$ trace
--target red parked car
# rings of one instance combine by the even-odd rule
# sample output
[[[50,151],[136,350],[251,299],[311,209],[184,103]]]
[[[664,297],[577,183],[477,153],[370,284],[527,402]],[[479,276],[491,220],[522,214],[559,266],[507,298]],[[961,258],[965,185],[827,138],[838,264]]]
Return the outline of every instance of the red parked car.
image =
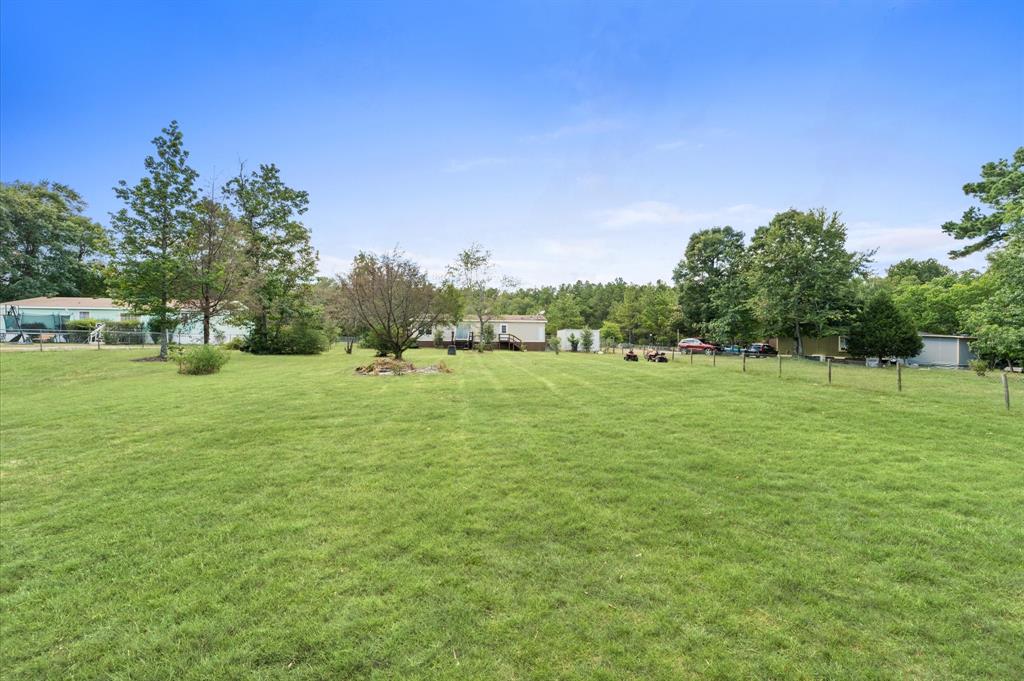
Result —
[[[677,348],[681,351],[685,351],[693,353],[697,353],[710,354],[714,351],[721,351],[717,345],[698,338],[687,338],[679,341]]]

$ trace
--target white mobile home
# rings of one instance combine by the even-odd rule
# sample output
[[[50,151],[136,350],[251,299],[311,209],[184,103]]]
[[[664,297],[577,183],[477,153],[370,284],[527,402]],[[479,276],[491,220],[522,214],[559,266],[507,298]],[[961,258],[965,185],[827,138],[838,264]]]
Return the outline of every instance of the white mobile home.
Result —
[[[499,315],[484,323],[491,325],[494,332],[494,347],[499,349],[522,350],[544,350],[546,346],[545,336],[546,320],[545,315]],[[455,345],[464,348],[472,348],[480,342],[480,325],[478,319],[467,317],[457,324],[425,330],[417,340],[418,347],[435,347],[435,334],[440,333],[442,339],[441,346]]]

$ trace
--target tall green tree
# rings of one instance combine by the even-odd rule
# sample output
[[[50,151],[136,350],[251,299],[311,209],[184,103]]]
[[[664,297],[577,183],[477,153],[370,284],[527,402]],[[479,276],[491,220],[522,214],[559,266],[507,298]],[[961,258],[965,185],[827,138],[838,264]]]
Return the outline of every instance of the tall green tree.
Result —
[[[870,296],[855,318],[850,328],[849,339],[849,350],[854,356],[877,357],[881,368],[883,358],[893,356],[901,358],[912,357],[918,354],[924,345],[911,320],[898,309],[886,288],[880,286]]]
[[[989,268],[978,282],[985,294],[966,314],[967,327],[976,338],[971,348],[981,356],[996,360],[1004,360],[1012,366],[1024,364],[1024,236],[1010,239],[1006,246],[989,255]]]
[[[749,333],[753,321],[748,304],[749,292],[743,273],[745,253],[743,233],[728,226],[701,230],[691,235],[684,256],[673,272],[673,279],[679,292],[679,303],[684,329],[723,341],[733,341]]]
[[[958,334],[967,330],[966,314],[986,295],[977,282],[978,274],[972,270],[957,274],[951,274],[934,278],[920,284],[915,276],[905,276],[893,285],[893,299],[898,308],[911,319],[920,331],[943,334]]]
[[[561,329],[578,329],[584,325],[584,319],[577,299],[570,291],[558,296],[546,313],[548,331],[554,333]]]
[[[645,288],[641,298],[641,304],[642,308],[641,317],[643,327],[652,338],[656,344],[669,344],[675,342],[676,332],[680,323],[680,314],[677,296],[673,289],[663,282],[659,281],[655,284]]]
[[[810,331],[822,336],[834,332],[846,321],[853,308],[852,278],[864,272],[872,254],[846,251],[846,228],[837,214],[818,209],[803,212],[792,209],[774,216],[769,225],[757,228],[748,251],[747,274],[754,314],[769,332],[793,334],[798,355],[803,353],[802,333]]]
[[[133,186],[121,179],[114,193],[126,205],[111,216],[111,227],[119,237],[114,265],[115,297],[127,304],[133,312],[149,315],[155,323],[150,327],[161,332],[160,358],[167,359],[168,334],[177,323],[181,300],[188,295],[189,269],[187,260],[190,234],[194,224],[197,195],[195,184],[197,173],[188,164],[188,154],[183,145],[183,136],[175,120],[153,140],[157,155],[147,156],[144,163],[147,174]]]
[[[237,220],[245,274],[242,320],[250,327],[249,345],[252,352],[262,354],[282,352],[289,343],[288,334],[293,331],[322,323],[322,318],[311,302],[317,266],[317,254],[310,243],[310,232],[299,219],[308,209],[308,193],[287,186],[281,178],[279,169],[273,164],[261,164],[257,170],[246,173],[243,167],[237,176],[225,184],[224,195]]]
[[[79,194],[65,184],[45,182],[36,183],[18,182],[0,183],[0,301],[39,296],[92,296],[105,294],[104,268],[111,251],[110,240],[101,226],[83,214],[86,205]]]
[[[977,206],[970,207],[963,214],[959,222],[949,221],[942,226],[942,230],[958,239],[977,239],[972,243],[949,254],[956,259],[1004,243],[1013,235],[1024,237],[1024,145],[1015,151],[1012,160],[1002,159],[984,164],[981,169],[981,181],[964,184],[963,190],[966,195],[989,207],[987,214]]]
[[[953,275],[955,271],[932,258],[917,260],[908,258],[890,266],[886,271],[886,280],[897,283],[910,279],[922,284],[927,283],[938,278]]]
[[[237,298],[241,292],[243,280],[243,265],[239,226],[229,209],[215,199],[215,192],[211,189],[210,193],[198,202],[195,212],[195,219],[189,234],[186,251],[187,273],[186,293],[182,298],[182,312],[186,318],[196,318],[202,323],[204,345],[210,343],[212,319],[237,311]]]

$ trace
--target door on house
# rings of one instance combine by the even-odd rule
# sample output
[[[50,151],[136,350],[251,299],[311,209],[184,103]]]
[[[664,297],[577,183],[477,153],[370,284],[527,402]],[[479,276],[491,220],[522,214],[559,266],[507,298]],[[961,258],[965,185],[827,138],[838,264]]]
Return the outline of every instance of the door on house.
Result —
[[[456,327],[456,340],[468,340],[471,332],[472,325],[468,323],[459,323]]]

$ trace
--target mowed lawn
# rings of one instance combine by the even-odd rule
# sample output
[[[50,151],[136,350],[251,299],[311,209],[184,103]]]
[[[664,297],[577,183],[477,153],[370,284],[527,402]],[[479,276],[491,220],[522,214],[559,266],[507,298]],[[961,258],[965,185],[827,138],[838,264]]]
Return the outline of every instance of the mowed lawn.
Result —
[[[482,678],[503,679],[909,678],[1024,678],[1024,382],[1012,376],[1013,411],[1004,411],[998,376],[907,369],[902,394],[895,393],[895,371],[837,366],[831,388],[819,363],[788,361],[779,380],[775,360],[751,360],[744,375],[737,360],[626,364],[617,356],[497,352],[445,358],[438,350],[411,351],[406,358],[422,364],[449,358],[453,374],[364,377],[351,372],[371,355],[337,350],[320,357],[254,357],[236,353],[219,376],[181,377],[171,365],[132,362],[135,350],[0,354],[0,417],[2,421],[0,674],[5,678],[212,679]]]

